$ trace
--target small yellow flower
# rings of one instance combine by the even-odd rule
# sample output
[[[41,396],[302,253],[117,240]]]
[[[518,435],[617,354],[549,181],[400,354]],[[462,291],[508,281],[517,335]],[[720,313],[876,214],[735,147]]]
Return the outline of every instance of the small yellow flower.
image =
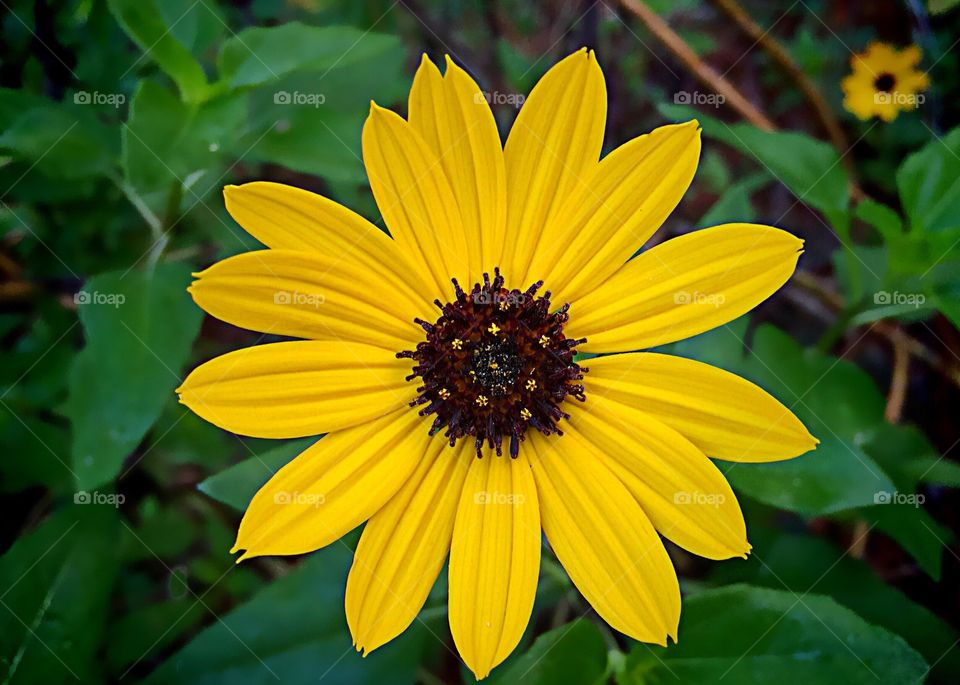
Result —
[[[539,343],[541,347],[545,348],[549,345],[550,341],[549,337],[545,335],[544,335],[539,338]]]
[[[525,386],[528,391],[532,391],[536,389],[537,385],[536,380],[532,379],[528,379],[525,384]]]
[[[450,391],[445,388],[442,388],[439,392],[438,394],[441,399],[445,400],[449,399],[450,395]]]
[[[484,395],[480,395],[476,397],[475,401],[477,405],[482,407],[487,406],[488,402],[488,398]]]
[[[530,411],[526,408],[522,408],[520,414],[521,418],[525,421],[529,420],[530,419],[532,415]]]
[[[845,95],[843,107],[863,121],[875,116],[887,122],[893,121],[901,111],[913,110],[924,101],[924,92],[929,86],[928,74],[916,68],[923,56],[919,46],[912,45],[900,51],[886,43],[872,42],[864,52],[851,57],[851,74],[842,80],[841,86]]]
[[[487,330],[493,335],[497,335],[500,331],[501,329],[494,323],[492,323]]]
[[[455,350],[461,350],[463,346],[463,342],[461,339],[457,338],[458,339],[454,339],[451,343],[451,347]]]

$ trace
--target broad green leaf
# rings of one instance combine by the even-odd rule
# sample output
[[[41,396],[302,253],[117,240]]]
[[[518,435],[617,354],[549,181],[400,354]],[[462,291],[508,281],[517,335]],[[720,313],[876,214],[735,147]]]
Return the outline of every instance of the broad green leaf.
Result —
[[[373,53],[323,71],[297,71],[252,89],[247,97],[249,132],[233,148],[250,160],[279,164],[294,170],[321,176],[333,182],[356,184],[364,182],[366,178],[361,159],[360,145],[361,133],[372,100],[385,104],[404,99],[410,82],[409,75],[403,72],[402,51],[388,50]]]
[[[699,221],[699,226],[708,227],[733,222],[751,222],[757,219],[756,213],[751,202],[751,194],[764,184],[768,178],[766,174],[755,174],[732,185],[722,192],[719,198]]]
[[[899,235],[903,232],[903,223],[898,213],[886,205],[870,199],[866,199],[858,203],[855,209],[855,217],[869,224],[878,230],[886,240]]]
[[[876,506],[861,509],[858,515],[870,525],[893,538],[915,559],[923,570],[935,580],[940,580],[942,559],[945,549],[953,539],[952,532],[938,523],[922,508],[926,498],[923,494],[905,493],[897,491],[879,491],[875,497]]]
[[[913,492],[927,467],[939,457],[933,445],[920,429],[915,426],[900,424],[890,424],[885,422],[877,425],[863,435],[862,447],[891,477],[898,491],[906,493]]]
[[[35,107],[19,113],[0,136],[0,148],[49,176],[60,178],[74,179],[108,172],[116,162],[117,142],[112,131],[102,124],[92,113],[77,106],[55,106],[50,104]]]
[[[385,54],[402,55],[402,49],[398,37],[362,30],[348,26],[313,27],[295,21],[277,26],[248,28],[223,43],[218,62],[220,78],[228,82],[231,87],[252,86],[278,80],[295,71],[311,70],[321,72]]]
[[[849,206],[848,178],[836,151],[827,143],[797,132],[787,131],[766,132],[745,123],[727,124],[685,106],[662,104],[658,107],[664,115],[675,120],[699,119],[705,134],[723,142],[754,158],[771,174],[780,181],[800,200],[822,211],[834,221],[843,216]]]
[[[882,469],[856,445],[836,439],[831,436],[821,441],[816,450],[798,458],[766,464],[739,464],[719,461],[715,462],[736,490],[767,504],[809,516],[830,514],[872,504],[877,492],[889,492],[894,486]]]
[[[4,682],[21,683],[102,682],[98,654],[109,597],[117,569],[117,515],[115,505],[91,500],[88,504],[71,504],[57,512],[35,530],[18,539],[0,560],[0,585],[3,589],[0,616],[0,669],[5,675]]]
[[[602,682],[607,663],[607,649],[602,636],[594,623],[581,618],[540,635],[526,652],[495,670],[489,680],[490,685],[506,685],[516,683],[531,685],[552,685],[559,682],[568,685],[593,685]]]
[[[206,76],[200,65],[187,48],[179,41],[154,0],[108,0],[109,7],[116,20],[127,34],[144,52],[144,58],[154,61],[177,85],[183,100],[189,102],[199,102],[207,97],[209,89]]]
[[[77,295],[78,309],[87,344],[76,357],[70,375],[66,413],[73,426],[72,458],[78,489],[90,490],[112,479],[119,471],[124,460],[141,441],[180,382],[181,372],[203,316],[184,291],[190,280],[189,270],[185,265],[159,265],[152,273],[137,271],[106,273],[91,279]]]
[[[913,461],[908,467],[910,474],[921,482],[936,485],[940,485],[955,488],[960,488],[960,465],[945,456],[941,457],[920,458]]]
[[[900,637],[882,628],[870,624],[829,597],[738,585],[701,593],[685,601],[679,629],[679,642],[666,648],[638,646],[630,653],[621,684],[654,685],[672,683],[722,684],[727,685],[774,683],[780,685],[808,685],[816,682],[873,685],[915,685],[922,682],[928,670],[923,658]]]
[[[750,538],[755,547],[747,560],[732,560],[717,566],[712,578],[719,583],[746,582],[779,590],[788,589],[798,593],[812,592],[827,595],[868,621],[900,635],[933,665],[934,682],[955,682],[960,676],[960,650],[952,649],[959,634],[942,619],[925,607],[915,603],[899,590],[885,583],[866,562],[856,559],[822,539],[785,533],[776,529],[760,529],[753,525]]]
[[[928,232],[944,231],[960,227],[960,126],[942,137],[936,137],[921,149],[907,157],[898,170],[896,176],[901,202],[909,221],[911,231]]]
[[[124,175],[131,186],[143,196],[155,212],[164,211],[173,184],[180,184],[188,207],[223,185],[222,174],[229,163],[231,146],[245,128],[245,108],[243,98],[238,95],[229,95],[210,100],[200,105],[183,104],[174,94],[153,81],[142,81],[131,103],[129,121],[122,129]]]
[[[314,442],[316,438],[309,438],[286,442],[259,455],[253,456],[206,479],[197,486],[200,491],[215,499],[239,510],[245,510],[253,496],[277,471]]]
[[[146,679],[149,685],[188,682],[197,685],[233,685],[238,682],[254,685],[280,682],[291,685],[314,683],[353,685],[415,682],[422,650],[435,639],[415,625],[399,638],[364,658],[354,650],[343,612],[344,585],[352,555],[345,545],[335,544],[312,554],[290,573],[277,579],[252,599],[214,622]]]
[[[210,612],[184,589],[183,596],[140,608],[122,616],[110,627],[110,646],[106,651],[108,671],[115,677],[121,676],[139,661],[148,660],[163,649],[197,627]]]

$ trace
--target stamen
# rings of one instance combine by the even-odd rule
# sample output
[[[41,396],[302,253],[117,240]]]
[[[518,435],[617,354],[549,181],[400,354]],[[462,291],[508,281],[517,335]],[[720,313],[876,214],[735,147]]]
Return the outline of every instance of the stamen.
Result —
[[[568,395],[583,402],[585,396],[582,381],[585,370],[573,362],[576,346],[586,341],[565,339],[562,330],[568,319],[569,304],[552,311],[549,291],[537,297],[542,281],[534,283],[525,291],[506,289],[499,269],[494,269],[492,280],[488,272],[468,293],[453,279],[455,299],[450,303],[435,302],[442,315],[433,323],[416,320],[427,336],[414,350],[401,352],[396,355],[416,362],[408,379],[423,381],[411,406],[421,406],[420,415],[435,415],[430,430],[431,436],[443,429],[451,447],[460,439],[473,435],[477,457],[482,457],[484,444],[500,456],[505,438],[509,437],[509,455],[516,458],[528,427],[546,434],[563,435],[556,422],[569,417],[560,407]]]

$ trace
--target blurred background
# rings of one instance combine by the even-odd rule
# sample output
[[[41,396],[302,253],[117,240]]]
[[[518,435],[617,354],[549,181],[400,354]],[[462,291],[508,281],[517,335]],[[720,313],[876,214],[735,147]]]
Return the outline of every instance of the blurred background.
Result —
[[[533,83],[557,60],[584,44],[595,49],[606,76],[610,104],[605,151],[661,124],[698,117],[705,147],[694,186],[654,241],[733,219],[780,225],[807,241],[797,275],[751,316],[666,350],[706,361],[753,379],[790,406],[822,441],[818,451],[794,461],[765,465],[721,465],[741,499],[754,549],[750,559],[710,563],[669,545],[685,596],[679,644],[665,649],[631,642],[596,619],[546,548],[534,617],[519,649],[490,679],[502,683],[960,683],[960,558],[958,554],[960,327],[960,9],[956,0],[850,2],[730,0],[410,1],[0,0],[0,337],[3,349],[0,375],[0,681],[7,683],[185,682],[192,683],[473,683],[455,653],[447,626],[443,575],[417,622],[399,639],[365,659],[353,650],[343,614],[343,588],[356,536],[304,558],[260,558],[236,567],[229,551],[243,509],[258,486],[310,441],[277,442],[240,438],[206,424],[177,403],[173,390],[196,364],[260,338],[203,315],[185,291],[191,272],[258,245],[224,212],[222,186],[257,179],[289,183],[331,196],[383,226],[368,189],[360,154],[360,133],[371,99],[405,113],[405,98],[421,54],[450,56],[474,76],[492,103],[504,136]],[[930,86],[892,121],[857,118],[844,108],[841,82],[870,42],[919,47]]]

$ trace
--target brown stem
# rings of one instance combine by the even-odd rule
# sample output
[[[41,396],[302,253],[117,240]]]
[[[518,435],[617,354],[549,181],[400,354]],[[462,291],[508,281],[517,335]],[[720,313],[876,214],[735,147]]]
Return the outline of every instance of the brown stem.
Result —
[[[910,354],[902,340],[893,341],[894,358],[891,383],[889,388],[885,410],[885,420],[893,425],[900,422],[905,401],[909,377]]]
[[[727,103],[753,125],[765,131],[773,131],[777,126],[762,112],[745,98],[735,86],[710,66],[703,62],[686,41],[681,37],[658,15],[641,0],[621,0],[624,7],[637,16],[658,39],[689,69],[700,82],[724,97]]]

